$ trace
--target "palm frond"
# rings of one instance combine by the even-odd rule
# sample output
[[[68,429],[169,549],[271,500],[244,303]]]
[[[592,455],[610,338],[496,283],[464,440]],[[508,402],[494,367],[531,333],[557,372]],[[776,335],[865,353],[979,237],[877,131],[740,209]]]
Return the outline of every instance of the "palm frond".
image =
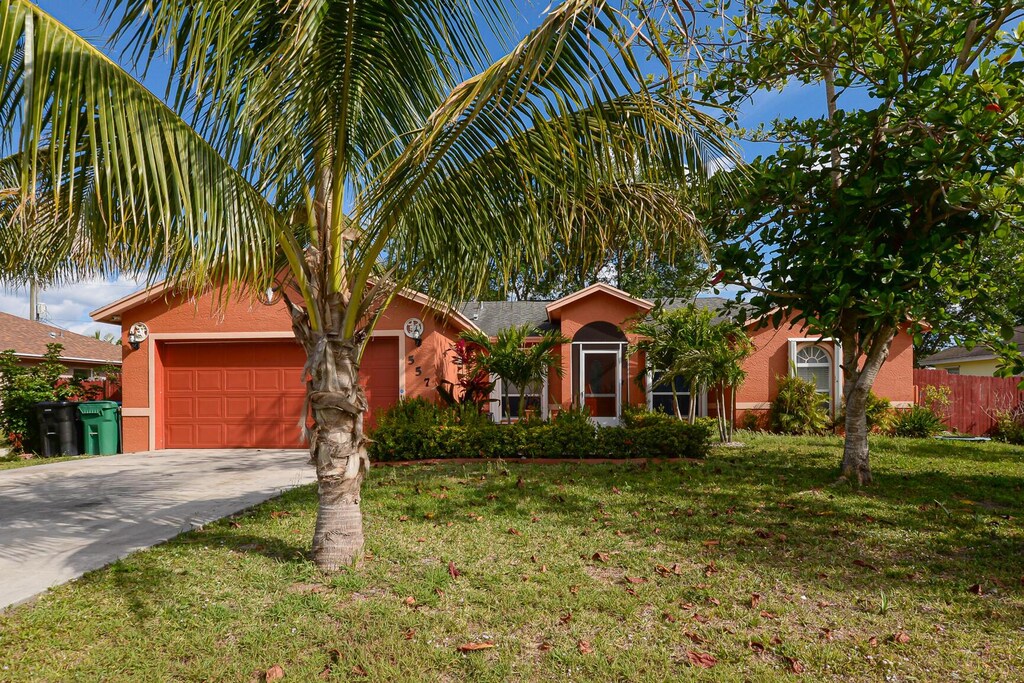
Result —
[[[279,216],[265,199],[205,140],[180,117],[117,65],[65,26],[23,0],[0,0],[0,128],[7,132],[7,142],[16,146],[20,176],[18,205],[7,208],[5,230],[23,230],[29,241],[48,238],[47,250],[7,248],[1,277],[8,278],[30,267],[40,269],[41,278],[73,277],[77,266],[89,270],[117,269],[135,273],[150,273],[195,283],[268,281],[272,278]]]

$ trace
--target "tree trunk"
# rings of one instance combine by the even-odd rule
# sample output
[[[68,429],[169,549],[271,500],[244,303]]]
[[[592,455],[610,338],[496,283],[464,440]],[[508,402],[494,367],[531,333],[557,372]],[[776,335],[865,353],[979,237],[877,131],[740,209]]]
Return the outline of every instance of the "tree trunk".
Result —
[[[866,421],[866,409],[867,397],[869,389],[864,387],[857,387],[852,391],[847,393],[845,409],[845,432],[844,455],[841,468],[841,475],[848,480],[860,485],[865,485],[871,483],[871,475],[869,461],[868,431]]]
[[[674,378],[671,386],[673,399],[673,405],[676,418],[680,421],[684,420],[683,419],[679,403],[679,399],[677,391],[675,385]]]
[[[312,557],[317,567],[325,571],[335,571],[344,566],[356,564],[361,560],[364,541],[361,505],[361,485],[370,465],[363,428],[364,416],[369,404],[359,383],[357,359],[361,345],[356,339],[342,339],[335,335],[313,332],[310,328],[308,318],[302,309],[292,307],[293,330],[306,351],[307,401],[312,414],[313,428],[306,431],[305,419],[307,412],[303,411],[303,427],[308,437],[311,462],[316,468],[318,484],[319,503],[312,545]]]
[[[868,351],[863,367],[858,368],[857,339],[852,333],[842,336],[844,359],[843,369],[844,375],[845,431],[844,455],[841,467],[841,477],[858,485],[870,484],[872,480],[869,459],[868,431],[866,412],[868,396],[879,371],[887,357],[896,332],[896,327],[883,327],[870,336],[866,345]]]

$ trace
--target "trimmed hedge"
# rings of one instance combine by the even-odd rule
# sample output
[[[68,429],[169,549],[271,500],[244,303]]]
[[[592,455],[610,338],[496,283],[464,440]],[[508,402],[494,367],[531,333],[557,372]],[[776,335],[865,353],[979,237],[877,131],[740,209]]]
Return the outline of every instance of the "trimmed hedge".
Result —
[[[374,461],[398,461],[443,458],[566,458],[575,459],[598,458],[644,458],[705,457],[709,451],[712,427],[705,420],[692,425],[663,414],[628,412],[619,427],[596,427],[585,412],[577,410],[563,411],[550,421],[526,420],[510,424],[495,424],[472,408],[442,407],[420,398],[398,403],[379,416],[376,429],[371,433],[370,456]]]

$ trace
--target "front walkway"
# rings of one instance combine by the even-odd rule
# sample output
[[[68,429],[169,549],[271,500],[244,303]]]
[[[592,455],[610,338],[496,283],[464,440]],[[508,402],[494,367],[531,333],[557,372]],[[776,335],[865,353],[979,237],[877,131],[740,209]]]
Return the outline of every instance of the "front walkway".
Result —
[[[254,505],[290,488],[315,481],[315,471],[308,463],[308,451],[252,450],[210,450],[202,451],[165,451],[101,457],[0,471],[0,610],[26,600],[49,588],[115,561],[135,550],[154,545],[203,524]]]

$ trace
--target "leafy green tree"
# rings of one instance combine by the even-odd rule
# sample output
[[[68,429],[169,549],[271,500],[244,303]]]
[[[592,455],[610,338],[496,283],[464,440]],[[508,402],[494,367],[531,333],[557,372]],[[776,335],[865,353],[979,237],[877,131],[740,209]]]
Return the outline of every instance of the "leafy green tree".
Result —
[[[721,174],[741,186],[734,201],[717,204],[705,222],[723,244],[716,254],[727,283],[740,284],[750,293],[749,310],[777,326],[785,320],[805,324],[811,332],[841,341],[846,440],[840,473],[857,485],[871,482],[866,417],[868,395],[897,333],[905,327],[920,333],[919,320],[967,336],[978,333],[980,322],[959,316],[945,304],[968,300],[975,309],[997,313],[995,283],[990,271],[977,265],[986,243],[1019,232],[1024,203],[1022,42],[1021,2],[983,3],[967,0],[936,3],[782,0],[749,6],[722,29],[723,51],[707,58],[712,67],[702,81],[705,95],[735,106],[761,93],[789,85],[811,86],[824,94],[824,115],[776,121],[752,137],[781,142],[777,152],[757,160],[744,172]],[[844,109],[841,94],[849,89],[865,93],[864,104]],[[1008,319],[998,327],[1012,333]]]
[[[217,284],[224,299],[276,287],[286,300],[296,338],[306,351],[313,428],[308,434],[320,499],[312,552],[316,565],[328,570],[359,560],[363,545],[360,485],[369,463],[362,419],[368,403],[358,381],[360,356],[381,313],[403,286],[420,287],[450,306],[477,293],[487,281],[490,255],[502,254],[504,273],[541,262],[556,239],[587,248],[602,241],[578,236],[623,231],[650,239],[691,229],[683,210],[706,186],[708,158],[734,155],[710,114],[647,80],[639,62],[659,46],[645,34],[660,17],[680,24],[686,17],[627,0],[565,0],[546,11],[542,22],[506,55],[491,61],[485,33],[507,44],[512,24],[503,1],[420,2],[373,0],[254,1],[110,0],[104,3],[114,40],[134,67],[143,72],[157,57],[171,63],[165,104],[98,49],[25,0],[0,0],[0,126],[4,143],[15,152],[0,169],[6,190],[0,197],[0,278],[66,280],[97,272],[148,273],[192,293]]]
[[[521,395],[541,392],[545,378],[553,372],[561,378],[563,371],[561,356],[557,353],[561,345],[572,341],[555,331],[550,331],[537,335],[533,325],[528,324],[520,326],[513,326],[500,331],[493,340],[486,333],[474,331],[463,333],[462,338],[482,350],[476,357],[477,367],[502,380],[502,393],[505,406],[509,406],[509,388],[512,384],[519,389]],[[517,417],[525,417],[526,400],[520,399]],[[503,418],[511,418],[510,414],[504,414]]]

